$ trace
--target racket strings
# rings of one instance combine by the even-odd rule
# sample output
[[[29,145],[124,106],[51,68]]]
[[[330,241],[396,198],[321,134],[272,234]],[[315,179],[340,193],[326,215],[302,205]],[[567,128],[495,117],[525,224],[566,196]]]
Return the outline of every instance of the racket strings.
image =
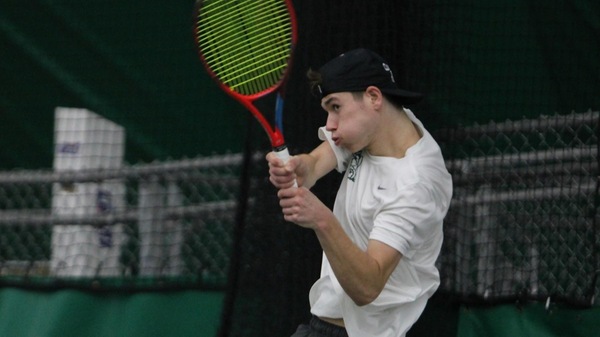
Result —
[[[259,84],[258,87],[264,87],[270,85],[279,78],[279,70],[286,67],[281,65],[277,56],[285,58],[286,56],[285,50],[279,52],[279,54],[273,52],[272,46],[279,46],[273,42],[273,29],[262,33],[249,36],[248,34],[223,36],[219,35],[212,38],[220,40],[225,38],[222,44],[228,47],[220,51],[222,55],[230,55],[229,59],[225,59],[221,60],[222,65],[215,64],[214,71],[220,72],[224,69],[231,69],[232,71],[224,73],[221,77],[222,81],[229,83],[237,83],[236,86],[241,86],[248,83],[252,83],[255,80],[265,80],[266,76],[270,74],[273,75],[271,80],[267,80],[264,84]],[[268,11],[264,11],[258,15],[248,15],[251,19],[242,21],[246,26],[250,25],[254,25],[258,22],[263,22],[270,13]],[[241,48],[247,48],[247,45],[252,45],[254,54],[244,62],[241,62],[234,57],[248,51]],[[252,71],[264,74],[263,76],[248,77]],[[285,16],[280,15],[278,19],[281,18],[285,19]],[[273,20],[267,22],[273,26]],[[212,62],[212,59],[208,59],[207,62]],[[264,73],[270,70],[270,73]],[[277,29],[278,25],[273,28]]]
[[[239,27],[238,23],[245,26],[256,27],[257,24],[264,24],[268,25],[280,22],[285,22],[287,15],[285,8],[279,7],[262,8],[257,6],[253,7],[245,7],[240,9],[238,5],[231,8],[227,8],[229,15],[223,15],[223,13],[215,12],[216,9],[225,10],[225,6],[220,6],[210,11],[205,11],[201,16],[201,20],[205,18],[203,24],[206,30],[213,35],[216,40],[231,35],[234,30]],[[279,16],[273,19],[267,19],[272,13],[268,9],[278,11]],[[239,21],[241,17],[244,21]],[[258,10],[263,9],[262,13]],[[260,4],[259,1],[254,4]],[[243,9],[245,12],[239,12]]]
[[[251,95],[259,93],[277,85],[281,80],[288,65],[288,61],[291,55],[292,39],[292,24],[285,2],[281,0],[260,1],[252,0],[246,1],[217,0],[205,2],[198,18],[197,33],[198,42],[205,62],[219,80],[233,90],[245,95]]]

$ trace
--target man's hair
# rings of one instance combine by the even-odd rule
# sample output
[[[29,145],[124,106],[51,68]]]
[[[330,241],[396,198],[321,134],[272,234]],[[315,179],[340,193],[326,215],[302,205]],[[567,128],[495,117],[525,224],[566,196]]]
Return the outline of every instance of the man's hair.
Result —
[[[316,96],[320,96],[321,95],[320,91],[319,86],[322,82],[322,76],[320,72],[316,71],[311,68],[308,69],[306,76],[307,76],[310,90],[311,93]]]

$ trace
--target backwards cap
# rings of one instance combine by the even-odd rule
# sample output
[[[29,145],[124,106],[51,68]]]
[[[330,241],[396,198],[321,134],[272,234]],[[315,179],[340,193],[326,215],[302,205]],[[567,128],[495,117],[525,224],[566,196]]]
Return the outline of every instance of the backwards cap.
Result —
[[[318,86],[322,97],[338,92],[350,92],[363,91],[369,86],[377,86],[384,94],[397,97],[400,103],[407,104],[412,104],[417,103],[423,98],[422,94],[401,89],[397,86],[391,69],[382,57],[375,53],[369,50],[361,48],[349,51],[340,55],[322,66],[319,70],[322,81]]]

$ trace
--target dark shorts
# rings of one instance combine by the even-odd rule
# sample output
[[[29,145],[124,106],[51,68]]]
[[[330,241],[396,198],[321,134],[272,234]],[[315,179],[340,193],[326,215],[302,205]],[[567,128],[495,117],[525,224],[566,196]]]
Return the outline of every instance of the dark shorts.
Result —
[[[296,331],[291,337],[349,337],[345,329],[345,328],[326,322],[322,320],[315,316],[313,316],[309,324],[303,324],[298,327]]]

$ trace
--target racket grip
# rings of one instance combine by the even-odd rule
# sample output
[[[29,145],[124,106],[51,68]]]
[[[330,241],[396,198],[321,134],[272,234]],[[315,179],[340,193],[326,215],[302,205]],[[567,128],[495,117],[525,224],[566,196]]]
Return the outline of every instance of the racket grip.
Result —
[[[273,149],[273,151],[278,158],[282,160],[284,164],[288,162],[290,158],[290,155],[287,146],[283,145]],[[295,179],[294,182],[294,187],[298,187],[297,181]]]

